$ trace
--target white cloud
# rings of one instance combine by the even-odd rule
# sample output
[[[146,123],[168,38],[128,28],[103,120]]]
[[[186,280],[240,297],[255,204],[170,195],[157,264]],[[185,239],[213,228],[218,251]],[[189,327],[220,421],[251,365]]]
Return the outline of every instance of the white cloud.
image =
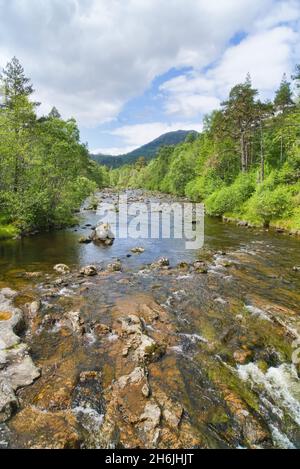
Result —
[[[82,125],[94,125],[116,117],[122,107],[129,99],[142,93],[156,76],[165,72],[172,67],[190,66],[198,69],[217,59],[233,35],[240,30],[248,29],[248,25],[254,23],[267,12],[275,0],[185,0],[100,0],[14,0],[0,0],[0,41],[3,53],[0,65],[5,65],[4,57],[18,56],[24,65],[27,73],[31,76],[38,92],[38,99],[43,101],[43,110],[47,111],[55,104],[65,116],[74,115]]]
[[[293,46],[297,44],[299,40],[299,33],[294,32],[291,28],[282,26],[250,36],[243,41],[238,45],[227,50],[224,55],[218,66],[208,73],[208,77],[214,81],[219,91],[224,93],[231,87],[238,82],[244,81],[245,77],[248,72],[251,74],[254,86],[266,94],[272,92],[274,88],[278,87],[283,74],[292,72],[292,52]]]
[[[211,94],[215,91],[213,81],[208,79],[204,76],[199,75],[193,71],[187,74],[175,78],[166,82],[160,86],[160,89],[164,94],[166,98],[165,107],[167,114],[175,114],[190,118],[200,114],[198,113],[205,114],[217,108],[220,103],[219,99]]]
[[[275,3],[273,8],[269,11],[268,15],[259,18],[255,25],[256,29],[260,30],[269,28],[273,28],[275,26],[289,22],[298,21],[299,19],[299,0],[286,0]]]
[[[110,132],[113,135],[117,137],[121,137],[124,145],[117,147],[110,147],[94,149],[91,153],[101,153],[115,155],[123,154],[133,150],[136,148],[146,144],[165,133],[180,130],[195,130],[200,132],[203,127],[201,123],[183,122],[170,123],[158,122],[152,122],[154,123],[149,123],[129,125],[119,127]]]
[[[102,147],[91,150],[91,154],[99,155],[98,154],[117,156],[118,155],[123,155],[128,153],[136,149],[136,146],[126,146],[124,147]]]
[[[172,114],[186,116],[190,118],[204,114],[218,107],[220,100],[225,98],[232,86],[245,80],[246,74],[250,73],[253,84],[260,91],[263,98],[271,98],[275,89],[279,86],[283,73],[291,74],[293,69],[300,41],[300,29],[287,26],[279,26],[263,31],[256,31],[248,36],[238,44],[230,47],[226,50],[218,62],[212,67],[205,71],[195,70],[168,81],[159,87],[165,98],[165,109],[167,113]],[[300,19],[300,11],[297,15]]]

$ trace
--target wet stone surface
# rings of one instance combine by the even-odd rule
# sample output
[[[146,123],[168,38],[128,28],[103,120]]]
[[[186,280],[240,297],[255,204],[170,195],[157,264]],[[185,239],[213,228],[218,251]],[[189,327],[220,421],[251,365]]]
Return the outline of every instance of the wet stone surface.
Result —
[[[171,240],[168,245],[164,240],[153,245],[135,241],[123,243],[116,239],[112,247],[77,243],[82,233],[68,231],[53,240],[51,250],[43,236],[35,242],[46,244],[41,259],[29,260],[24,253],[21,264],[2,269],[1,288],[12,287],[18,293],[2,297],[0,324],[7,322],[17,313],[23,318],[22,330],[12,330],[4,340],[9,341],[0,353],[0,376],[10,378],[12,405],[5,417],[5,423],[0,423],[0,447],[18,447],[18,448],[300,448],[300,367],[292,362],[294,343],[299,336],[300,275],[292,269],[295,264],[300,265],[299,245],[288,237],[284,242],[282,237],[253,232],[208,220],[205,248],[189,254]],[[83,225],[97,226],[96,214],[85,211]],[[22,366],[30,364],[31,375],[18,384],[15,380],[24,377]],[[58,258],[53,253],[53,241],[58,252],[64,240],[64,254]],[[131,192],[132,199],[150,198],[154,195]],[[111,192],[101,194],[101,198],[116,201],[116,195]],[[79,256],[75,258],[70,253],[73,248]]]

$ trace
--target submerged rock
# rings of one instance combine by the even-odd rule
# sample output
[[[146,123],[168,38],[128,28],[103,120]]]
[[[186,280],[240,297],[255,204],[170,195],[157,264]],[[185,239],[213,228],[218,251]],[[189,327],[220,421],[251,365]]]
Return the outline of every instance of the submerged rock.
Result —
[[[93,328],[96,334],[101,336],[106,335],[111,333],[111,328],[108,326],[104,324],[95,324]]]
[[[71,410],[65,411],[45,412],[34,407],[27,407],[16,415],[10,425],[13,431],[22,437],[22,447],[29,449],[79,449],[81,444],[82,440],[77,427],[77,419]]]
[[[116,261],[107,265],[107,270],[110,272],[120,272],[122,269],[122,265],[120,261]]]

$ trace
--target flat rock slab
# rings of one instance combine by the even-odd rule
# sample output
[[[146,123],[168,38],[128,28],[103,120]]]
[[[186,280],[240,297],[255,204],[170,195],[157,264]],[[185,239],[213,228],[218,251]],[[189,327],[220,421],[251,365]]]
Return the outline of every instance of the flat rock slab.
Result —
[[[26,344],[22,343],[17,334],[22,328],[24,323],[22,312],[20,309],[14,307],[13,300],[17,296],[17,292],[7,288],[0,290],[0,423],[6,422],[17,408],[19,404],[16,396],[16,392],[19,388],[27,386],[40,376],[40,372],[33,362],[28,353],[28,349]]]

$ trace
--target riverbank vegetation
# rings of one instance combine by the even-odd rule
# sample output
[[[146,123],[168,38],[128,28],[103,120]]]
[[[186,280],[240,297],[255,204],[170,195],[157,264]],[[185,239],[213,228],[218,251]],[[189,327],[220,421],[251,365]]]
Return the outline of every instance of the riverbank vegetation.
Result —
[[[245,220],[255,225],[278,226],[291,230],[300,230],[300,89],[300,66],[298,66],[291,82],[284,76],[273,101],[264,102],[259,99],[258,91],[253,88],[250,76],[247,76],[246,81],[233,87],[227,100],[223,102],[220,109],[215,111],[205,118],[203,131],[198,137],[193,134],[189,135],[184,143],[176,146],[161,148],[156,158],[147,165],[143,157],[134,165],[121,167],[111,172],[111,185],[122,188],[129,187],[161,191],[187,197],[194,201],[204,201],[208,215],[216,216],[226,216],[234,219]]]
[[[33,101],[34,90],[19,61],[15,57],[7,66],[0,76],[0,239],[13,237],[20,232],[49,229],[68,225],[74,221],[74,213],[80,206],[83,200],[98,188],[108,184],[108,171],[90,160],[87,147],[80,142],[79,130],[74,119],[63,120],[55,107],[47,116],[38,117],[37,112],[39,104]]]

